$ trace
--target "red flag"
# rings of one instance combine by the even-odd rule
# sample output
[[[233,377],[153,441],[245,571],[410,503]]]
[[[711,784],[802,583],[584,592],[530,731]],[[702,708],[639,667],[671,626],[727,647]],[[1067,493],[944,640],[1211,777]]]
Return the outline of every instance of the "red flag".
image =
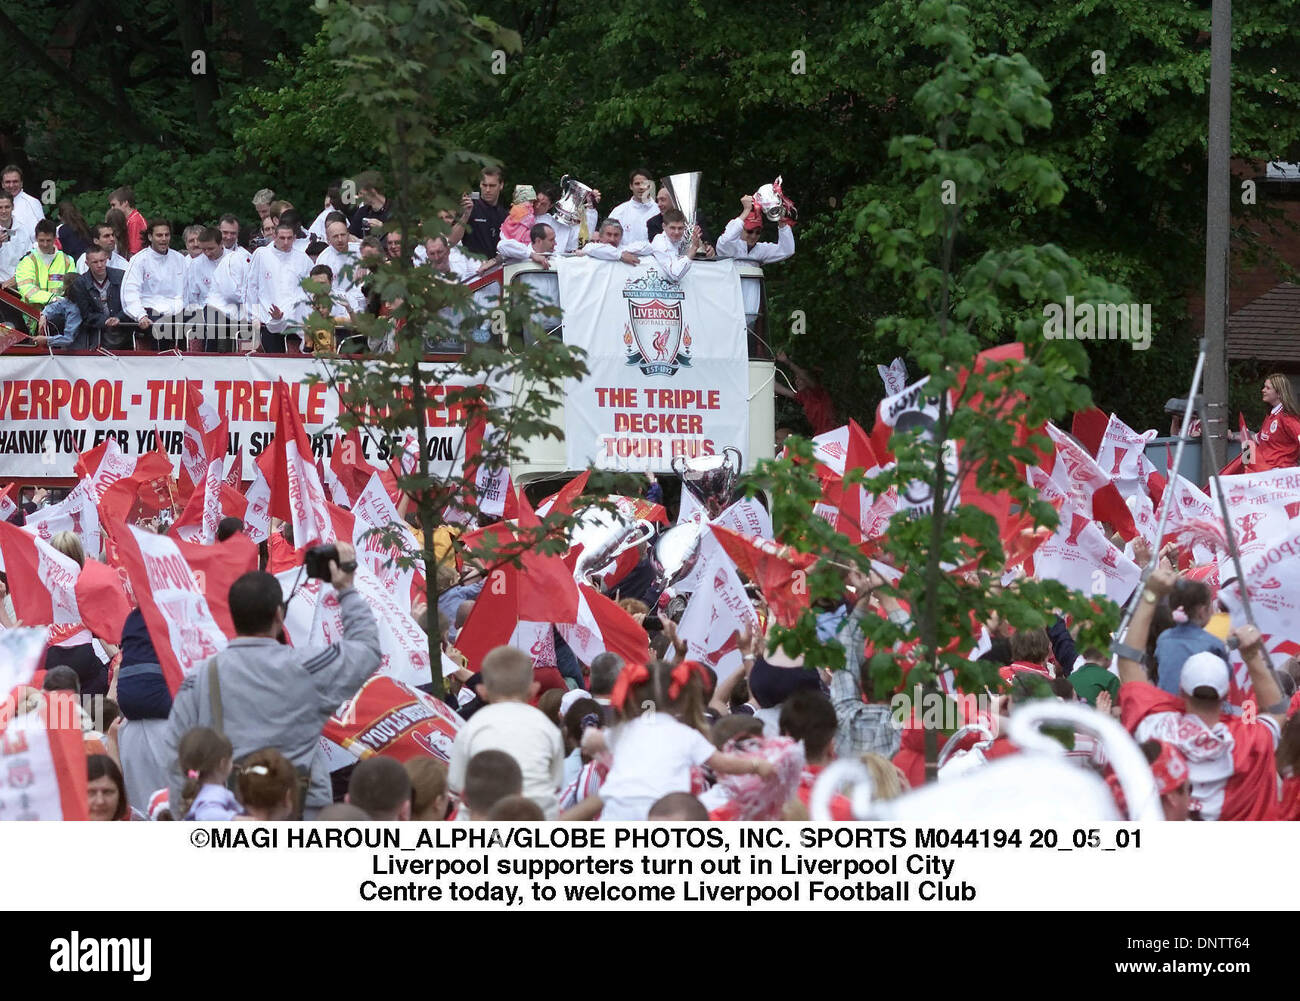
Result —
[[[204,401],[201,382],[186,380],[186,423],[179,478],[182,494],[188,499],[189,494],[199,485],[212,456],[207,450],[210,432],[216,429],[222,419],[216,410]]]
[[[242,483],[243,457],[243,447],[241,446],[236,452],[234,460],[226,474],[224,481],[230,487],[238,491]]]
[[[566,483],[557,493],[553,494],[542,500],[537,507],[537,515],[546,516],[551,513],[562,514],[572,514],[575,503],[585,490],[588,482],[590,471],[586,470]]]
[[[244,574],[258,568],[258,546],[240,532],[220,543],[203,545],[174,540],[176,547],[196,577],[213,618],[226,636],[233,638],[235,633],[229,610],[229,590],[234,581]]]
[[[1105,412],[1094,406],[1086,410],[1077,412],[1073,415],[1071,433],[1092,456],[1097,457],[1104,438],[1109,419]]]
[[[100,444],[85,452],[79,453],[74,465],[74,473],[79,478],[93,476],[98,469],[112,439],[107,439]]]
[[[352,428],[334,447],[330,457],[330,469],[341,484],[347,496],[349,504],[354,504],[367,485],[375,470],[365,457],[363,446],[358,428]]]
[[[106,526],[111,522],[126,521],[138,503],[142,509],[151,512],[167,505],[167,494],[166,483],[171,474],[171,464],[166,455],[151,450],[136,459],[131,473],[107,485],[98,499],[99,520],[102,526]]]
[[[802,610],[810,605],[806,576],[808,568],[817,560],[813,554],[798,553],[789,547],[768,540],[743,536],[716,525],[708,525],[718,541],[742,573],[758,586],[778,623],[788,628],[794,626]]]
[[[78,606],[85,624],[96,637],[115,646],[121,643],[123,623],[133,607],[119,575],[113,568],[96,560],[87,559],[77,579],[74,590]]]

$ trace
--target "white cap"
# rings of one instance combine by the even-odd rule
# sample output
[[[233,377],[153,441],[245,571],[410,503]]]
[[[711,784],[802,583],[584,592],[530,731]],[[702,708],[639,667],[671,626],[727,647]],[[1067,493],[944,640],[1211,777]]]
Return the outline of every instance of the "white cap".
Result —
[[[587,691],[580,689],[573,689],[566,692],[562,698],[560,705],[560,715],[562,719],[575,702],[581,699],[591,697]]]
[[[1193,694],[1198,687],[1211,687],[1221,699],[1228,693],[1230,682],[1229,666],[1225,660],[1217,654],[1209,651],[1202,651],[1191,656],[1184,662],[1180,676],[1180,688],[1184,693]]]

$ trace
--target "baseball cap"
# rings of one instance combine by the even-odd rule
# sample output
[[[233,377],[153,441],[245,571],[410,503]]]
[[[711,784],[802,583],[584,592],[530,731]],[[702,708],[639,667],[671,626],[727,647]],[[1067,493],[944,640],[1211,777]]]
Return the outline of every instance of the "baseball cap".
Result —
[[[1228,665],[1222,657],[1212,651],[1202,651],[1191,656],[1184,662],[1180,676],[1180,689],[1185,693],[1191,695],[1200,687],[1212,688],[1221,700],[1226,695],[1229,689],[1230,678]]]

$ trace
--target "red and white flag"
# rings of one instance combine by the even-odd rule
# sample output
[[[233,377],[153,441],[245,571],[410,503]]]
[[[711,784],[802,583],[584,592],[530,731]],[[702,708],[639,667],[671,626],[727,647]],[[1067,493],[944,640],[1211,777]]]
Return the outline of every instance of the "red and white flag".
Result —
[[[246,508],[244,519],[246,533],[253,542],[260,543],[266,541],[270,535],[270,519],[271,489],[263,470],[271,455],[268,450],[260,454],[254,465],[254,480],[245,494]]]
[[[431,756],[449,762],[454,739],[463,721],[461,717],[440,700],[388,675],[375,674],[365,682],[354,697],[343,704],[324,726],[322,736],[350,753],[358,761],[378,755],[391,757],[400,762]]]
[[[82,479],[63,501],[40,509],[26,518],[23,530],[47,542],[60,532],[68,530],[79,537],[87,554],[93,556],[98,556],[102,548],[102,535],[98,512],[91,491],[89,479]]]
[[[1227,554],[1227,546],[1221,517],[1216,504],[1209,496],[1181,475],[1177,475],[1163,494],[1160,513],[1169,508],[1161,545],[1171,541],[1176,543],[1182,551],[1189,553],[1188,564],[1207,564],[1215,561],[1219,553]]]
[[[370,607],[378,628],[381,651],[381,663],[378,673],[412,686],[427,685],[431,680],[427,635],[409,613],[409,596],[394,596],[362,564],[354,576],[354,586]],[[337,594],[331,584],[318,580],[305,580],[300,567],[282,571],[276,574],[288,603],[285,618],[285,635],[294,647],[326,647],[343,639],[343,622]],[[445,675],[454,672],[457,666],[448,660],[440,665]]]
[[[354,530],[354,542],[359,562],[365,563],[376,578],[397,599],[408,597],[416,570],[425,572],[422,558],[404,568],[397,563],[400,556],[417,557],[421,550],[420,544],[404,520],[400,517],[377,471],[357,499],[351,510],[356,519]],[[397,533],[403,540],[404,553],[396,547],[387,545],[377,530],[384,530]]]
[[[303,547],[319,542],[334,543],[336,536],[326,504],[326,494],[315,465],[311,444],[285,382],[281,380],[276,383],[272,404],[276,425],[275,437],[267,451],[271,454],[268,463],[261,468],[270,488],[269,514],[290,523],[296,546]]]
[[[165,680],[174,696],[185,676],[225,648],[227,637],[211,612],[203,588],[180,548],[184,543],[127,525],[114,526],[114,537],[117,544],[116,555],[127,572],[160,661]]]
[[[44,541],[6,522],[0,522],[0,549],[16,615],[26,626],[50,625],[49,644],[54,645],[74,645],[90,642],[91,636],[83,623],[76,596],[76,585],[81,569],[75,561],[54,549]]]
[[[0,493],[0,520],[8,521],[18,510],[17,500],[19,488],[19,483],[15,481],[6,486]]]
[[[1300,516],[1300,468],[1288,467],[1261,472],[1219,477],[1216,483],[1211,483],[1211,491],[1217,511],[1218,487],[1222,488],[1237,547],[1244,564],[1266,549],[1270,539],[1284,533]]]
[[[49,631],[46,627],[18,627],[10,629],[0,629],[0,697],[21,685],[27,685],[44,660]],[[15,707],[13,703],[0,702],[0,730]]]
[[[84,737],[81,728],[55,724],[59,721],[79,719],[80,709],[73,693],[32,691],[31,695],[41,702],[30,711],[0,722],[0,821],[33,820],[39,821],[88,820],[88,783]]]
[[[1154,430],[1138,433],[1115,415],[1111,414],[1097,454],[1097,462],[1112,480],[1123,497],[1127,499],[1139,492],[1146,494],[1157,504],[1164,485],[1164,477],[1145,455],[1145,447],[1158,433]]]
[[[889,366],[877,365],[878,372],[884,384],[886,395],[891,396],[903,392],[907,384],[907,372],[906,365],[902,358],[896,357],[891,362]]]
[[[1133,517],[1113,481],[1086,450],[1049,421],[1045,429],[1055,445],[1055,452],[1045,457],[1042,467],[1069,498],[1074,508],[1110,525],[1126,540],[1131,540],[1138,533]]]
[[[1141,577],[1141,569],[1112,544],[1097,523],[1076,508],[1061,509],[1059,529],[1051,538],[1043,542],[1026,562],[1026,570],[1040,578],[1053,580],[1084,594],[1104,596],[1121,605],[1127,601]]]
[[[704,585],[694,591],[678,626],[678,635],[687,645],[687,659],[700,661],[714,670],[720,683],[744,666],[737,640],[737,632],[756,632],[759,628],[758,617],[737,574],[734,562],[718,547],[704,567]]]
[[[186,496],[200,484],[212,458],[208,448],[210,436],[223,420],[213,407],[205,402],[200,381],[186,380],[186,419],[179,477],[182,494]]]
[[[760,589],[777,622],[788,629],[794,626],[803,610],[811,605],[806,573],[817,558],[811,554],[800,553],[786,546],[764,539],[741,536],[721,526],[711,525],[710,530],[739,570]]]
[[[1234,581],[1218,591],[1218,596],[1228,610],[1234,626],[1247,624],[1241,597],[1244,583],[1253,618],[1275,668],[1282,669],[1288,657],[1300,656],[1300,634],[1297,630],[1300,615],[1300,533],[1294,521],[1278,532],[1266,539],[1250,558],[1241,561],[1245,581]],[[1227,700],[1240,705],[1251,689],[1249,670],[1236,648],[1230,651],[1230,661],[1233,671],[1233,685]]]
[[[847,424],[812,438],[813,458],[837,476],[843,476],[848,455],[849,426]]]
[[[215,544],[217,528],[223,517],[223,493],[232,490],[224,481],[224,465],[228,448],[228,422],[222,417],[216,427],[204,434],[203,448],[206,461],[185,508],[168,533],[191,543]],[[233,491],[243,502],[243,496]]]

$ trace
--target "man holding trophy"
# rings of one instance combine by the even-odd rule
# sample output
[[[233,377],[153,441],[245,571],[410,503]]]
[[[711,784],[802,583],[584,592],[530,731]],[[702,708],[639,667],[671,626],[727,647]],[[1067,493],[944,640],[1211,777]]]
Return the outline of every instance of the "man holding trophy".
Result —
[[[678,283],[689,270],[692,261],[702,254],[702,232],[696,219],[701,177],[700,171],[669,176],[663,180],[664,187],[678,208],[662,212],[663,230],[650,244],[662,273]]]
[[[778,239],[776,243],[760,241],[763,217],[771,219],[771,215],[755,213],[755,197],[746,195],[741,199],[743,211],[740,215],[730,221],[717,243],[717,255],[721,258],[743,259],[761,265],[770,264],[785,260],[793,255],[795,248],[791,219],[783,213],[778,218]]]

